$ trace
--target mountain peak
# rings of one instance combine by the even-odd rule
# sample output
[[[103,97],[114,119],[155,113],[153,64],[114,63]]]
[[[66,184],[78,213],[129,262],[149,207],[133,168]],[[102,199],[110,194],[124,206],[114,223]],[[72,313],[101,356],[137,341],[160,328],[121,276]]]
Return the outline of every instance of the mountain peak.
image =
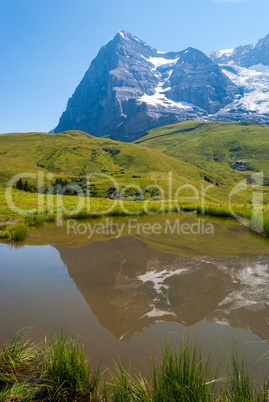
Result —
[[[179,57],[178,64],[179,65],[183,63],[186,63],[194,65],[201,64],[205,64],[210,65],[214,64],[211,59],[207,56],[201,51],[197,49],[192,47],[188,47],[188,48],[179,53]]]
[[[239,46],[233,49],[222,50],[210,53],[209,57],[216,63],[221,64],[232,64],[247,68],[257,65],[261,64],[269,67],[269,34],[257,42],[249,45]]]
[[[135,37],[130,33],[126,31],[122,30],[121,29],[118,33],[119,35],[125,39],[128,39],[126,40],[131,39]]]
[[[255,45],[255,47],[261,47],[259,46],[269,45],[269,34],[267,35],[263,38],[258,41]]]
[[[230,110],[236,118],[244,119],[246,113],[240,109],[242,94],[239,80],[235,81],[235,74],[223,72],[219,65],[223,52],[216,52],[216,62],[211,56],[211,59],[198,49],[190,47],[179,52],[160,52],[127,31],[121,30],[107,44],[102,47],[97,56],[93,61],[73,95],[68,102],[66,110],[63,114],[54,132],[60,132],[72,129],[84,131],[99,137],[104,136],[123,141],[132,141],[149,129],[178,121],[193,119],[199,120],[206,119],[218,119],[221,113],[229,120]],[[225,52],[225,57],[238,56],[243,64],[243,56],[252,53],[248,61],[250,66],[261,63],[265,64],[267,44],[269,36],[260,41],[256,45],[261,44],[261,48],[250,45]],[[256,62],[263,53],[265,61]],[[267,106],[262,105],[263,109]]]
[[[121,30],[114,36],[116,37],[123,38],[125,40],[130,40],[134,39],[134,36],[130,33],[126,31],[122,30]]]
[[[120,30],[104,45],[106,45],[111,42],[122,43],[126,43],[130,42],[143,44],[145,45],[147,44],[135,36],[128,32],[123,30]]]

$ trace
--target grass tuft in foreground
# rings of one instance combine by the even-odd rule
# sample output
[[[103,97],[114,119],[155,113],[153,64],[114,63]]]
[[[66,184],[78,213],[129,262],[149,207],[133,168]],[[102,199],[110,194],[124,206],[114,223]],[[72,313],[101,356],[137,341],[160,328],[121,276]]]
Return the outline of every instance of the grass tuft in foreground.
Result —
[[[37,345],[29,340],[27,334],[22,335],[19,333],[13,337],[10,342],[6,342],[1,349],[0,360],[0,384],[15,382],[19,382],[23,380],[25,376],[31,373],[36,370],[36,363],[38,359],[39,349]]]
[[[229,401],[268,401],[268,382],[264,381],[263,387],[261,389],[257,389],[255,384],[250,380],[248,368],[244,356],[242,356],[240,360],[238,356],[233,344],[232,347],[232,362],[230,365],[224,358],[224,366],[226,374],[227,385],[221,395],[222,399],[220,400]]]
[[[36,393],[36,392],[35,388],[28,385],[24,383],[15,383],[11,385],[5,385],[3,389],[0,392],[0,402],[14,401],[30,401],[34,400]]]
[[[81,347],[78,339],[72,339],[62,332],[52,338],[51,343],[45,338],[44,355],[44,364],[42,370],[42,377],[44,381],[47,394],[50,400],[81,400],[85,398],[88,400],[96,400],[99,381],[98,369],[91,378],[88,360],[84,351]]]
[[[120,360],[115,364],[114,370],[110,372],[111,381],[108,383],[104,383],[102,398],[103,401],[110,401],[127,402],[136,401],[147,402],[152,400],[150,396],[150,387],[148,381],[139,373],[134,379],[128,370],[124,366]]]
[[[152,389],[152,401],[209,401],[214,393],[214,389],[215,381],[212,380],[218,377],[218,370],[213,371],[210,365],[209,359],[203,360],[200,348],[197,343],[191,343],[184,340],[182,348],[173,352],[170,342],[165,340],[162,347],[162,361],[157,363],[152,359],[152,378],[153,382]]]

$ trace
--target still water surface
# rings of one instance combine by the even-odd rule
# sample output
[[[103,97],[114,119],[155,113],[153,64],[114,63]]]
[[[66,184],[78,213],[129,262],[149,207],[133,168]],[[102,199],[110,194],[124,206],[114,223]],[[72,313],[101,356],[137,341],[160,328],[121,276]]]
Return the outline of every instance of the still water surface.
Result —
[[[145,372],[145,365],[148,361],[147,352],[159,358],[160,341],[163,335],[169,335],[173,345],[180,345],[180,337],[183,333],[200,342],[205,353],[210,351],[214,362],[219,362],[221,347],[225,355],[230,351],[232,338],[239,350],[246,354],[250,369],[254,368],[256,362],[269,348],[263,340],[269,339],[269,239],[250,232],[235,221],[211,218],[203,219],[203,225],[210,224],[214,229],[214,234],[180,234],[167,232],[167,218],[172,226],[180,217],[180,224],[198,222],[196,217],[173,215],[170,216],[141,217],[136,221],[141,224],[157,224],[163,228],[160,234],[129,232],[127,217],[113,218],[113,223],[122,227],[121,237],[117,238],[109,230],[105,233],[93,233],[89,239],[89,233],[75,234],[73,229],[67,234],[66,221],[62,229],[48,223],[43,227],[31,229],[29,237],[20,246],[0,245],[0,341],[12,336],[21,328],[32,328],[32,337],[39,339],[54,334],[57,328],[67,328],[70,334],[79,334],[91,358],[93,367],[101,361],[104,366],[111,367],[117,355],[128,364]],[[91,222],[97,224],[108,224],[108,221],[99,219]],[[255,368],[253,376],[260,376],[261,369]],[[267,371],[269,366],[265,358],[264,366]],[[88,224],[89,220],[78,222]]]

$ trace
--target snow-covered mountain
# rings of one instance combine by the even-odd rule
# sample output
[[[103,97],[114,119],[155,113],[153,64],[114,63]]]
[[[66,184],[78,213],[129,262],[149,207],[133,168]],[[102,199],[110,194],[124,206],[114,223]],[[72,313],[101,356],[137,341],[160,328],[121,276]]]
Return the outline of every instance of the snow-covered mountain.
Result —
[[[244,120],[248,119],[269,122],[269,36],[255,44],[234,49],[212,53],[208,56],[196,49],[191,48],[178,52],[160,52],[129,33],[121,31],[102,47],[69,101],[66,110],[61,117],[58,125],[53,132],[59,132],[72,129],[85,131],[97,136],[104,136],[123,141],[132,141],[148,130],[158,126],[188,119],[210,120]]]
[[[211,53],[209,56],[215,62],[219,64],[234,64],[239,66],[248,68],[252,66],[260,64],[269,66],[269,33],[265,38],[261,39],[256,43],[248,45],[242,46],[237,47],[233,49],[228,49]]]
[[[209,56],[214,62],[218,63],[222,70],[233,83],[241,90],[243,94],[242,98],[234,101],[218,112],[213,118],[216,120],[239,120],[248,119],[255,120],[260,122],[269,123],[269,34],[266,37],[253,44],[244,46],[240,46],[234,49],[229,49],[216,52],[212,52]]]

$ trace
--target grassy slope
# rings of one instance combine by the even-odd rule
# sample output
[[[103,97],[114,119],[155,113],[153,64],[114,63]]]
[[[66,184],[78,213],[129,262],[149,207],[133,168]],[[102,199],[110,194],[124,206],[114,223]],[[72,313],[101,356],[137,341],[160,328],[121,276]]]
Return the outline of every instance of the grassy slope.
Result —
[[[213,168],[218,171],[221,167],[229,174],[237,174],[230,167],[233,162],[241,160],[248,162],[249,170],[245,173],[253,173],[253,170],[263,170],[269,177],[269,126],[260,124],[249,123],[248,125],[240,123],[212,123],[184,122],[162,127],[152,130],[146,135],[137,140],[136,143],[158,150],[166,154],[186,161],[210,172]],[[192,131],[183,131],[187,128],[192,128]]]
[[[230,185],[236,183],[245,178],[249,178],[254,173],[258,171],[263,171],[265,178],[264,182],[266,186],[263,190],[268,193],[269,175],[269,126],[255,123],[212,123],[190,122],[184,122],[158,128],[150,131],[144,136],[137,140],[136,143],[162,152],[166,154],[185,161],[199,168],[204,171],[206,176],[214,183],[221,185]],[[246,171],[239,171],[231,168],[232,164],[237,161],[246,161]],[[268,203],[268,194],[266,197]]]
[[[90,172],[99,172],[103,169],[113,173],[123,170],[139,173],[146,173],[154,171],[165,171],[178,168],[179,164],[177,160],[163,155],[158,151],[153,151],[147,148],[142,148],[133,144],[122,143],[102,138],[93,137],[85,133],[81,132],[70,131],[62,133],[56,135],[43,133],[7,134],[0,136],[0,148],[1,170],[2,175],[10,176],[21,171],[35,171],[39,168],[57,174],[78,176]],[[198,175],[197,170],[192,168],[189,164],[184,163],[184,170],[188,175],[189,171],[193,178]],[[113,156],[108,152],[103,149],[115,148],[120,151],[117,155]]]
[[[220,134],[210,140],[210,144],[215,141],[213,145],[209,146],[208,133],[213,126],[217,127],[216,133],[218,133],[218,124],[203,124],[191,121],[168,126],[153,130],[139,140],[139,144],[122,143],[103,138],[97,138],[82,132],[76,131],[65,132],[56,135],[43,133],[7,134],[0,136],[0,161],[1,165],[0,178],[0,186],[4,187],[10,177],[21,172],[35,172],[39,170],[59,176],[83,176],[91,172],[106,172],[114,176],[121,187],[133,183],[144,187],[149,184],[159,183],[167,192],[168,180],[168,172],[173,171],[174,190],[183,184],[192,184],[199,190],[202,185],[207,186],[208,182],[204,180],[204,175],[209,176],[214,184],[218,183],[220,187],[216,187],[208,192],[208,201],[217,202],[215,201],[227,202],[227,197],[232,186],[241,179],[242,174],[233,170],[228,167],[226,158],[223,164],[217,163],[212,159],[217,151],[212,148],[217,148]],[[101,180],[102,185],[110,186],[113,184],[109,180],[105,182]],[[113,156],[107,149],[116,149],[118,153]],[[246,194],[244,200],[246,202],[250,201],[250,197]],[[193,130],[196,126],[201,127],[192,131],[181,131],[184,130]],[[148,138],[158,136],[149,142]],[[139,178],[132,178],[139,173]],[[174,131],[178,133],[165,135]],[[227,130],[225,124],[223,131]],[[188,191],[188,195],[194,194]]]
[[[144,189],[147,185],[158,183],[167,191],[168,185],[168,172],[173,171],[174,190],[185,183],[194,184],[198,189],[203,185],[209,184],[204,179],[204,171],[191,164],[149,148],[134,144],[122,143],[103,138],[96,138],[82,132],[71,131],[55,135],[43,133],[7,134],[0,136],[0,162],[1,166],[0,177],[0,187],[4,188],[7,182],[12,176],[21,172],[35,172],[39,170],[59,176],[84,176],[89,173],[105,172],[114,177],[121,187],[130,184],[137,184]],[[218,189],[208,197],[213,201],[220,199],[220,193]],[[94,180],[100,184],[108,187],[112,185],[111,180]],[[113,155],[106,150],[115,149],[118,153]]]

